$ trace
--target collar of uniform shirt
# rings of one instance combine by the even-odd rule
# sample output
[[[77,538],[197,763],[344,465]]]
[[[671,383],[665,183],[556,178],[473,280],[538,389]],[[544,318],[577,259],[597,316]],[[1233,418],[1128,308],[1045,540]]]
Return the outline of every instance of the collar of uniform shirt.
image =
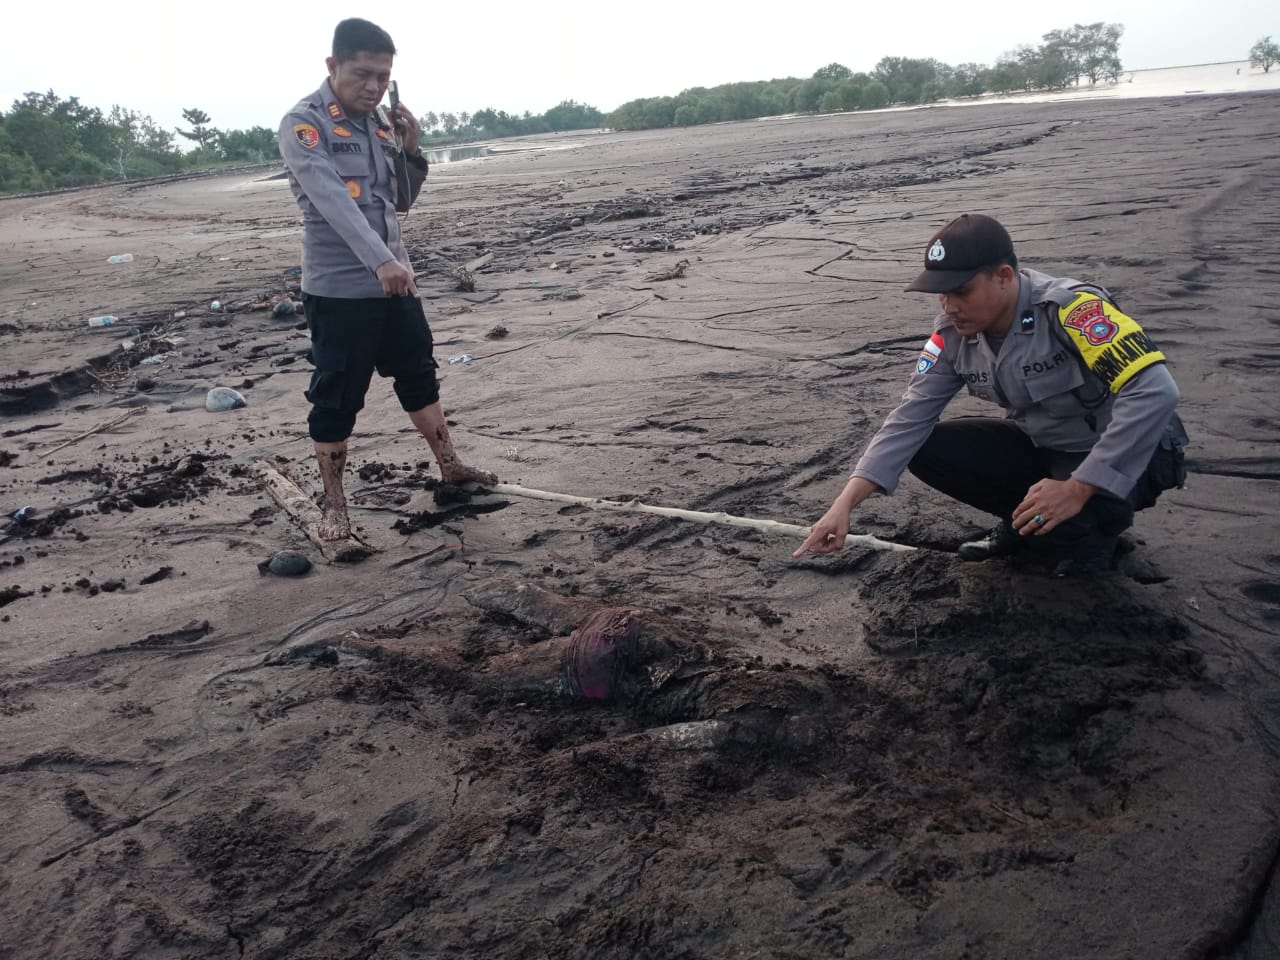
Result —
[[[1018,270],[1019,291],[1018,300],[1013,325],[1007,333],[1028,334],[1033,333],[1033,326],[1021,323],[1022,318],[1032,312],[1031,293],[1031,285],[1027,278],[1022,272]]]

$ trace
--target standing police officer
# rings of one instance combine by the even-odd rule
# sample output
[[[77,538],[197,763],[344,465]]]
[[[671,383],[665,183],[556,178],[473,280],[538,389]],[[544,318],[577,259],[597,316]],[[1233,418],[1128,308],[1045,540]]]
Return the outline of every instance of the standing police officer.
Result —
[[[302,291],[315,368],[306,396],[312,405],[308,421],[325,489],[321,537],[338,540],[351,535],[342,481],[349,437],[374,372],[391,377],[401,405],[434,452],[444,482],[495,484],[495,475],[464,465],[455,453],[440,402],[431,337],[397,219],[415,201],[428,171],[419,147],[419,126],[411,111],[397,103],[389,120],[379,107],[390,79],[395,47],[388,33],[368,21],[352,18],[337,24],[331,56],[326,59],[329,76],[318,90],[301,100],[283,119],[279,134],[280,148],[303,219]]]
[[[938,294],[942,311],[915,365],[903,399],[877,432],[845,487],[794,555],[842,549],[853,509],[874,492],[891,493],[905,468],[947,495],[1001,518],[988,538],[961,545],[960,556],[977,560],[1033,546],[1056,561],[1057,575],[1090,576],[1112,568],[1120,533],[1132,524],[1134,511],[1152,506],[1162,490],[1181,485],[1184,433],[1174,410],[1180,395],[1159,351],[1135,321],[1120,311],[1104,288],[1018,268],[1011,239],[996,219],[965,214],[940,229],[925,246],[924,272],[906,289]],[[966,417],[936,422],[949,401],[962,389],[1006,409],[1006,418]]]

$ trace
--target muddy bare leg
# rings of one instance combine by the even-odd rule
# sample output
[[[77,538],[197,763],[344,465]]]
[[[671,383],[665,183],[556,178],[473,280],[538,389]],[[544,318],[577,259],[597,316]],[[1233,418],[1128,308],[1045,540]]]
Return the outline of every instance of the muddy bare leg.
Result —
[[[498,482],[495,474],[466,465],[458,457],[445,421],[441,403],[437,402],[420,410],[409,413],[410,419],[427,441],[439,465],[442,479],[445,483],[456,484],[473,482],[483,485],[492,485]]]
[[[351,531],[343,485],[343,476],[347,454],[347,443],[343,441],[334,443],[316,442],[315,449],[324,491],[322,508],[323,516],[318,529],[320,537],[325,540],[340,540],[350,537]]]

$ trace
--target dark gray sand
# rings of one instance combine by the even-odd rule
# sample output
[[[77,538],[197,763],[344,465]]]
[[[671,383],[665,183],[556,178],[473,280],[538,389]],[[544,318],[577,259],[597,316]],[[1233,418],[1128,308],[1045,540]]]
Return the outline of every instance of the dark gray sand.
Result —
[[[1137,576],[1074,584],[956,560],[955,546],[987,521],[908,480],[898,495],[866,504],[854,529],[923,548],[792,562],[793,544],[745,531],[500,498],[436,504],[428,458],[384,381],[375,384],[351,449],[353,520],[380,552],[360,564],[328,565],[249,473],[256,459],[277,458],[310,493],[318,488],[303,425],[306,331],[240,304],[287,292],[299,256],[295,208],[281,182],[240,175],[0,201],[0,507],[39,509],[0,538],[0,958],[798,957],[1262,960],[1280,955],[1274,873],[1278,831],[1280,361],[1280,95],[975,107],[744,123],[689,130],[581,137],[436,169],[405,227],[432,313],[446,405],[463,455],[527,486],[806,523],[820,515],[902,385],[929,330],[930,299],[901,292],[935,226],[966,209],[1000,216],[1029,266],[1105,283],[1168,353],[1194,443],[1190,483],[1138,518]],[[520,582],[570,599],[565,609],[642,608],[646,630],[674,642],[641,694],[608,706],[519,693],[502,672],[572,625],[507,602]],[[290,548],[318,563],[305,578],[261,576],[257,564]],[[453,291],[450,269],[489,251],[474,294]],[[203,396],[216,385],[240,389],[247,407],[211,415]],[[117,313],[121,327],[90,332],[85,317]]]

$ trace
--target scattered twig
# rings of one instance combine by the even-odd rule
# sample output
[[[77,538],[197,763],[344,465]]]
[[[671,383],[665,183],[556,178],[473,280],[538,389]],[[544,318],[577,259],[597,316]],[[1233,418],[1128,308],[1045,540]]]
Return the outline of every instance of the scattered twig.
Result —
[[[474,274],[463,265],[456,265],[449,270],[449,276],[454,280],[454,285],[453,289],[460,292],[475,292],[475,279]]]
[[[51,455],[81,440],[116,426],[133,415],[145,412],[146,407],[135,407],[127,410],[123,413],[109,421],[102,423],[87,431],[62,443],[48,451],[45,456]]]
[[[1025,826],[1028,822],[1025,818],[1021,817],[993,801],[988,801],[990,807],[999,813],[1011,820]]]
[[[650,274],[645,277],[646,282],[653,282],[670,280],[683,277],[689,265],[689,261],[685,259],[678,262],[669,268]]]

